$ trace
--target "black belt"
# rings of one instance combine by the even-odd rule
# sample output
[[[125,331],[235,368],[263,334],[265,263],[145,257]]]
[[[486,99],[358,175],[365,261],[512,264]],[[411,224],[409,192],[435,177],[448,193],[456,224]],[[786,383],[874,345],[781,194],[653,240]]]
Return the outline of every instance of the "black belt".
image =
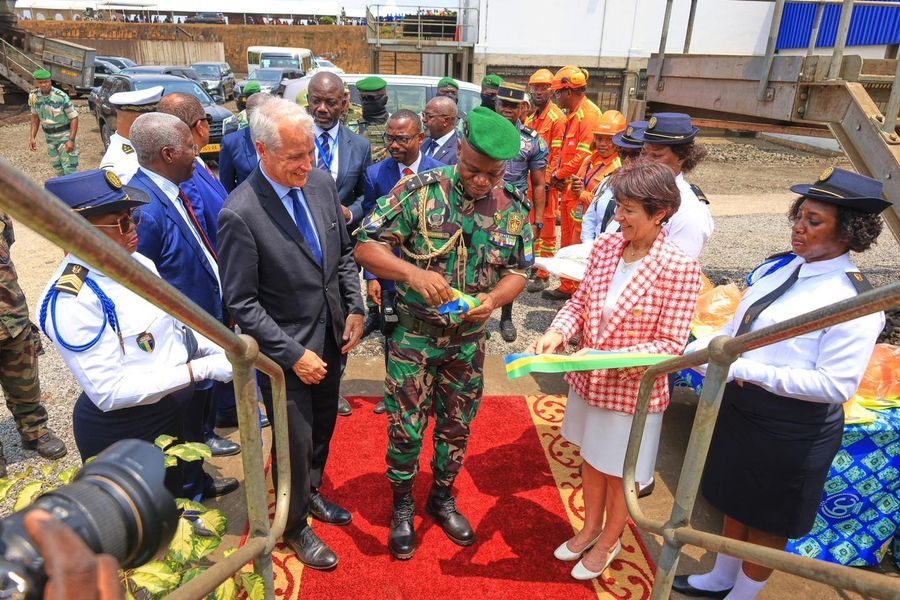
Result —
[[[49,134],[56,133],[69,130],[72,124],[68,123],[67,124],[54,127],[43,127],[44,134]]]
[[[413,333],[430,337],[435,338],[468,336],[482,333],[484,327],[484,323],[471,323],[465,322],[458,325],[447,327],[442,327],[428,323],[414,317],[408,313],[398,309],[398,325]]]

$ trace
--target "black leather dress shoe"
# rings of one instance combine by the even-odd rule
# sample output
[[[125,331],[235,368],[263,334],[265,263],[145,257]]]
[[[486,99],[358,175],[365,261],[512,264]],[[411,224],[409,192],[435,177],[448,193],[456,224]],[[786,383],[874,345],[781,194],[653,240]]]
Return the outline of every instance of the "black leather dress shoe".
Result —
[[[291,549],[305,566],[318,570],[329,570],[335,568],[338,563],[338,558],[335,554],[313,531],[311,527],[308,526],[293,536],[285,536],[283,540]]]
[[[471,545],[475,540],[475,534],[468,520],[457,510],[455,498],[450,493],[448,489],[435,486],[431,491],[426,506],[426,512],[434,517],[450,540],[461,546]]]
[[[411,493],[395,494],[388,544],[389,550],[393,557],[400,560],[408,560],[415,554],[415,534],[413,525],[414,509],[414,501]]]
[[[501,336],[506,342],[514,342],[517,338],[517,330],[511,319],[506,320],[501,320],[499,328]]]
[[[260,415],[259,421],[261,429],[262,428],[266,428],[270,426],[271,424],[267,416],[265,415]]]
[[[203,497],[206,498],[210,498],[222,496],[238,489],[239,483],[237,479],[231,477],[215,478],[207,477],[204,488]]]
[[[309,503],[309,512],[318,520],[326,523],[338,525],[348,525],[352,520],[352,514],[348,511],[340,506],[325,499],[319,492],[314,490],[310,492]]]
[[[386,408],[384,402],[384,400],[380,400],[375,406],[373,410],[374,414],[382,414],[386,412]]]
[[[709,591],[696,588],[691,585],[688,581],[689,575],[677,575],[674,579],[672,589],[683,595],[695,597],[703,597],[723,599],[730,593],[732,588],[720,591]]]
[[[650,483],[646,486],[640,488],[638,493],[638,497],[642,498],[650,496],[653,492],[655,488],[655,479],[652,479]]]
[[[213,456],[229,456],[238,454],[241,448],[239,444],[226,439],[214,433],[205,439],[204,443],[209,447]]]
[[[349,403],[343,396],[339,396],[337,410],[337,414],[340,416],[350,416],[352,413],[352,409]]]

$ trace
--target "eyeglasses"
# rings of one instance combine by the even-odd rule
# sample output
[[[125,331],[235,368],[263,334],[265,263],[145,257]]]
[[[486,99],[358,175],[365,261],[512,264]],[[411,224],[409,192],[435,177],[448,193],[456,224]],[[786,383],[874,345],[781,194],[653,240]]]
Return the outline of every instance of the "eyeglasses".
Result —
[[[396,142],[402,145],[406,145],[418,136],[395,136],[384,133],[383,136],[383,140],[386,145],[389,145]]]
[[[421,115],[423,119],[434,119],[438,118],[443,119],[449,119],[450,117],[449,115],[435,114],[437,113],[422,112]]]
[[[191,129],[194,129],[201,121],[205,121],[207,125],[211,125],[213,121],[213,117],[209,115],[207,115],[195,121],[193,125],[191,125]]]
[[[138,208],[132,208],[126,215],[120,216],[117,220],[116,224],[94,224],[95,227],[106,228],[117,227],[121,235],[125,235],[130,231],[132,227],[138,225],[141,221],[141,210]]]

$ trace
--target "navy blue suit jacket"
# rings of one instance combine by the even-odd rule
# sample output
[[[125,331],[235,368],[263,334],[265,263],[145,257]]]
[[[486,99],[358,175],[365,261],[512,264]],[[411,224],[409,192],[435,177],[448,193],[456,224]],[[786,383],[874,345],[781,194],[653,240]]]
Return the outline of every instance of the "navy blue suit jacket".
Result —
[[[437,143],[431,137],[426,137],[422,144],[421,148],[422,154],[427,154],[432,158],[446,165],[453,165],[457,164],[458,142],[458,135],[455,129],[453,134],[446,143],[442,146],[433,154],[431,154],[431,147]]]
[[[140,168],[128,184],[144,191],[150,196],[151,202],[141,208],[142,217],[138,229],[138,251],[155,263],[161,277],[176,288],[218,320],[223,320],[221,293],[217,278],[202,249],[188,225],[165,195]]]
[[[197,162],[191,179],[183,183],[179,186],[186,194],[190,200],[201,227],[209,240],[213,248],[217,249],[218,215],[227,197],[228,193],[219,181],[204,166]]]
[[[219,177],[222,185],[228,193],[232,191],[249,176],[258,163],[258,157],[250,135],[250,129],[247,127],[225,136],[222,141],[219,158]]]
[[[338,172],[335,184],[340,202],[350,210],[352,216],[351,221],[347,223],[347,231],[353,231],[359,226],[363,218],[364,180],[367,168],[371,165],[371,147],[368,139],[354,133],[341,123],[339,128],[338,141]]]

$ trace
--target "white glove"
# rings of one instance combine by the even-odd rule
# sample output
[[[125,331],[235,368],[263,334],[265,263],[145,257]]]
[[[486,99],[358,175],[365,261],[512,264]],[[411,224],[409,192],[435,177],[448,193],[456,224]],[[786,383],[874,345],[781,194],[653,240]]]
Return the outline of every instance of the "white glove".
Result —
[[[221,382],[228,382],[232,380],[233,376],[232,366],[223,352],[210,355],[195,359],[190,362],[195,382],[212,379]]]

